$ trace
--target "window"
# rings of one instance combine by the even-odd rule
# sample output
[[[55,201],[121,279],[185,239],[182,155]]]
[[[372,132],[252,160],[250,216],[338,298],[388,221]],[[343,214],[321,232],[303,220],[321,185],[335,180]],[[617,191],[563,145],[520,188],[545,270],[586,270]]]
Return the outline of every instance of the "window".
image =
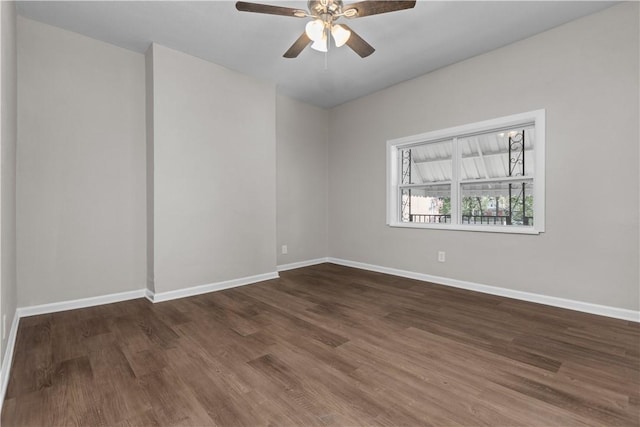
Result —
[[[544,231],[544,196],[545,110],[530,112],[393,140],[387,141],[387,224],[391,226],[537,234]]]

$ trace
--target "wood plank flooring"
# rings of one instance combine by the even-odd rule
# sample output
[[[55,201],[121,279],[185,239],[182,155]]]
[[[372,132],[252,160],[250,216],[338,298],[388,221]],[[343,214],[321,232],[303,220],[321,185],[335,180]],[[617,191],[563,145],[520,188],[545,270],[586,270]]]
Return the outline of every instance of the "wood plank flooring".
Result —
[[[143,299],[21,319],[13,367],[1,419],[3,426],[144,426],[148,425],[239,426],[275,425],[280,426],[457,426],[584,426],[589,425],[636,426],[640,425],[640,328],[637,324],[328,264],[324,264],[281,273],[281,278],[258,284],[154,305]]]

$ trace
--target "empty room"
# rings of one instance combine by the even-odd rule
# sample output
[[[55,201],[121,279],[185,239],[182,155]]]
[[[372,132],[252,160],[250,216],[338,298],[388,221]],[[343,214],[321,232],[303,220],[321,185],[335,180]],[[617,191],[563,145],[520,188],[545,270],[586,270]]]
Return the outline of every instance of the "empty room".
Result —
[[[640,426],[640,3],[596,1],[409,1],[391,0],[225,1],[0,1],[0,411],[1,426]]]

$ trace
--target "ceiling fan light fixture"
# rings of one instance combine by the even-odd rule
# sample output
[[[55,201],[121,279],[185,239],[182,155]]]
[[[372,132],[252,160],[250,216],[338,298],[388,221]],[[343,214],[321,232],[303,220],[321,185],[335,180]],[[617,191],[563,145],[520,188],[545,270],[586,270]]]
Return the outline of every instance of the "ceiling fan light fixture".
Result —
[[[347,30],[339,24],[334,24],[331,29],[331,33],[334,39],[336,47],[340,47],[344,45],[349,39],[351,35],[351,31]]]
[[[320,18],[315,20],[311,21],[306,24],[305,31],[308,37],[315,42],[319,41],[324,37],[326,37],[324,33],[324,23]]]

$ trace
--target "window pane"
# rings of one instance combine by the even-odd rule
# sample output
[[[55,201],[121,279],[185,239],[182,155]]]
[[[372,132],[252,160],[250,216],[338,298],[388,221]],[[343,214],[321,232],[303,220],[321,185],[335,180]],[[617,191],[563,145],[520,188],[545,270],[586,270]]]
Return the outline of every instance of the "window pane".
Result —
[[[400,150],[402,166],[400,184],[412,184],[435,183],[443,181],[450,181],[452,178],[452,140],[425,144],[411,147]]]
[[[451,211],[450,185],[438,185],[434,186],[407,189],[405,188],[401,190],[401,222],[424,223],[451,223],[451,217],[450,215]]]
[[[461,185],[461,198],[462,204],[461,208],[462,224],[467,224],[533,226],[533,186],[531,182],[518,182],[506,183],[488,183],[466,184]]]
[[[534,130],[532,126],[511,129],[459,138],[459,148],[461,157],[460,166],[460,179],[465,180],[498,178],[516,176],[532,176],[534,169],[534,154],[533,150]]]

